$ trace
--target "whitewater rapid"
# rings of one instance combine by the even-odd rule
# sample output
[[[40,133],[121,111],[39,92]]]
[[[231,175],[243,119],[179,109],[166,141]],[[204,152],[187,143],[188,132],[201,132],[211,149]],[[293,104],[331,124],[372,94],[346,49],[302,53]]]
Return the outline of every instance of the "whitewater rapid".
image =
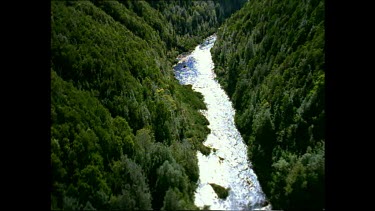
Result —
[[[262,190],[256,175],[252,169],[251,163],[248,159],[247,154],[247,148],[239,132],[235,126],[234,121],[235,111],[227,95],[215,78],[214,67],[210,50],[213,46],[217,37],[213,35],[208,38],[190,54],[180,58],[178,64],[174,66],[175,77],[184,85],[191,84],[194,90],[201,93],[204,97],[204,101],[207,106],[207,110],[202,110],[203,115],[208,119],[211,132],[203,144],[213,149],[207,157],[200,152],[197,152],[199,171],[200,176],[198,182],[198,186],[195,193],[195,205],[201,208],[208,204],[210,210],[271,210],[271,205],[266,202],[266,198]],[[224,200],[219,198],[209,183],[214,183],[226,188],[230,188],[228,197]]]

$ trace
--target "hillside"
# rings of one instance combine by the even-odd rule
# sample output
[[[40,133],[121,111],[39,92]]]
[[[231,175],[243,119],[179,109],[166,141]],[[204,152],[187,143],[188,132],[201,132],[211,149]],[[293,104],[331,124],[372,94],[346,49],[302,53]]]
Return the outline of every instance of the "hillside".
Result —
[[[113,209],[129,210],[140,209],[197,209],[193,202],[194,192],[199,175],[196,154],[197,149],[206,154],[211,150],[202,144],[209,131],[207,127],[208,121],[197,111],[206,108],[201,95],[195,92],[188,86],[181,86],[174,77],[172,67],[177,55],[197,44],[199,39],[209,33],[237,8],[223,10],[222,1],[205,2],[183,1],[188,3],[165,2],[160,5],[152,1],[51,1],[51,162],[52,178],[51,209],[57,210],[98,209],[104,210]],[[176,8],[188,18],[192,19],[192,31],[179,31],[177,27],[181,24],[186,24],[181,21],[173,22],[180,14],[171,8]],[[200,32],[192,32],[198,25]],[[197,10],[199,15],[191,16]],[[216,11],[224,11],[216,16]],[[198,16],[203,19],[194,21]]]
[[[251,1],[250,0],[221,26],[217,33],[217,41],[212,50],[216,73],[219,81],[230,97],[236,110],[235,122],[249,148],[248,153],[263,189],[274,209],[291,210],[322,210],[325,206],[325,169],[324,165],[325,157],[325,115],[324,20],[324,1],[318,0],[307,0],[303,1],[285,0],[278,1],[270,0]]]

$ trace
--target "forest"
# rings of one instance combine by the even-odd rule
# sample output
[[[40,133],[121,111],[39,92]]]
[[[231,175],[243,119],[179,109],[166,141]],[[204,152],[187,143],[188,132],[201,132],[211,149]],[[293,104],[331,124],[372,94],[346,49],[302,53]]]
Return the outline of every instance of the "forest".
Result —
[[[320,0],[230,0],[217,0],[205,1],[183,0],[170,1],[138,0],[110,1],[102,0],[78,1],[51,1],[51,52],[50,57],[51,95],[51,210],[198,210],[194,203],[194,194],[199,176],[196,152],[209,153],[210,149],[202,144],[209,132],[208,121],[198,110],[206,109],[202,95],[192,90],[192,86],[181,86],[174,77],[172,66],[179,54],[190,51],[205,38],[213,33],[217,33],[217,40],[211,51],[218,80],[229,96],[236,110],[235,123],[248,147],[248,155],[262,187],[274,210],[322,210],[325,206],[325,20],[324,1]],[[224,193],[216,184],[210,184],[214,189]],[[228,194],[220,194],[223,199]]]
[[[90,1],[51,1],[51,132],[51,210],[165,210],[198,209],[194,204],[194,194],[199,176],[196,153],[198,149],[204,154],[210,153],[210,149],[202,144],[209,132],[207,119],[198,111],[206,108],[202,95],[192,90],[191,86],[181,86],[174,77],[172,67],[176,60],[177,55],[190,50],[204,38],[215,31],[220,25],[246,2],[245,0],[189,1],[117,1],[94,0]]]
[[[261,185],[273,208],[283,210],[323,210],[325,206],[325,45],[324,21],[325,17],[324,0],[304,0],[300,1],[290,0],[264,0],[254,1],[250,0],[238,11],[225,21],[217,31],[217,41],[211,50],[219,82],[230,97],[236,110],[235,121],[236,125],[248,146],[248,156],[253,166]]]

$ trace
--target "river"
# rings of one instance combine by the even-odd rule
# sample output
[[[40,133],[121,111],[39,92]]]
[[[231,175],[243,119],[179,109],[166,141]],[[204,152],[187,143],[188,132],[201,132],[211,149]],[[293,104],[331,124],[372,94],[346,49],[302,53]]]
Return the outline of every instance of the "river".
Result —
[[[202,93],[207,109],[201,111],[208,120],[211,132],[203,144],[213,149],[209,155],[205,157],[201,152],[197,152],[199,171],[200,176],[198,182],[198,186],[195,193],[195,205],[202,208],[206,205],[212,210],[271,210],[271,205],[266,202],[266,198],[263,192],[256,175],[247,156],[247,148],[239,132],[235,126],[234,121],[235,111],[229,98],[215,78],[214,67],[210,50],[213,46],[216,40],[216,36],[212,35],[194,49],[191,53],[180,58],[178,63],[174,67],[175,76],[179,81],[183,85],[191,84],[193,89],[198,92]],[[225,188],[230,188],[228,197],[224,200],[219,198],[209,183],[214,183]]]

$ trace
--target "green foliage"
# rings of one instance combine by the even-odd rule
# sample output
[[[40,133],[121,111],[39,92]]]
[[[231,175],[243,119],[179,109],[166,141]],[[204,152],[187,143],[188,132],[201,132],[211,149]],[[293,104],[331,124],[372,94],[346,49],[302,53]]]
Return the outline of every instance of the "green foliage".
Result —
[[[121,209],[132,210],[139,209],[144,210],[151,209],[151,196],[148,184],[145,176],[140,166],[125,155],[121,157],[121,160],[116,161],[111,165],[112,171],[110,181],[113,192],[113,194],[110,200],[110,204],[112,209]]]
[[[185,178],[184,177],[184,173],[182,168],[179,164],[175,163],[176,162],[170,163],[167,159],[163,164],[163,165],[159,167],[157,171],[158,179],[156,183],[157,188],[162,191],[166,191],[169,187],[175,187],[182,191],[186,191],[187,189],[187,184],[183,181],[187,179]]]
[[[230,188],[225,188],[221,186],[214,183],[208,183],[211,185],[215,192],[218,196],[220,199],[224,199],[224,200],[228,197]]]
[[[161,210],[198,210],[198,208],[194,205],[192,201],[190,201],[176,188],[169,188],[165,195],[163,202],[163,208],[162,206]]]
[[[318,210],[324,208],[324,150],[325,126],[324,95],[325,91],[324,48],[324,2],[319,0],[305,1],[283,1],[263,0],[261,1],[249,1],[237,12],[230,17],[220,28],[217,33],[218,38],[212,50],[216,73],[219,81],[231,98],[236,110],[235,122],[244,139],[248,145],[248,154],[264,191],[269,198],[274,209],[295,210]]]
[[[195,183],[196,182],[198,181],[199,177],[199,170],[198,166],[193,164],[198,162],[196,154],[194,150],[190,150],[192,149],[192,145],[185,139],[184,139],[181,144],[174,143],[171,147],[172,147],[172,150],[173,156],[176,160],[176,162],[189,171],[186,172],[186,173],[191,181]]]
[[[142,209],[197,209],[194,205],[194,192],[199,175],[196,156],[197,149],[205,153],[210,151],[202,143],[209,132],[207,119],[198,111],[206,108],[201,94],[194,92],[190,86],[183,86],[174,78],[172,64],[179,53],[189,50],[217,27],[219,23],[239,6],[226,9],[224,13],[217,14],[225,4],[221,2],[204,2],[188,1],[184,2],[150,1],[51,1],[51,156],[52,178],[51,209],[77,210]],[[185,22],[181,17],[189,17],[189,23]],[[182,31],[186,27],[189,31]]]
[[[172,188],[173,189],[168,189],[164,198],[163,205],[162,209],[160,210],[181,210],[181,208],[179,200],[181,196],[180,192],[176,189]]]
[[[77,199],[70,197],[64,197],[64,201],[63,208],[65,210],[73,211],[75,210],[79,210],[83,207],[78,205],[80,204],[79,203]]]
[[[168,24],[172,26],[174,30],[174,38],[173,43],[178,51],[190,51],[205,38],[214,33],[216,30],[224,21],[228,17],[233,13],[242,7],[246,0],[231,0],[233,1],[221,0],[195,1],[194,0],[174,1],[158,1],[148,0],[151,6],[161,12],[162,15],[168,20]]]
[[[272,174],[272,180],[268,183],[276,188],[272,190],[272,193],[277,194],[277,196],[286,200],[278,202],[280,207],[304,207],[306,203],[310,205],[309,210],[316,210],[323,206],[324,206],[324,201],[319,201],[315,200],[316,194],[323,196],[325,195],[324,188],[321,184],[324,180],[324,142],[319,142],[314,149],[308,146],[307,152],[301,156],[297,157],[296,155],[289,152],[283,153],[283,154],[278,161],[273,163],[272,167],[274,170]],[[291,200],[288,198],[298,199],[298,201]]]

